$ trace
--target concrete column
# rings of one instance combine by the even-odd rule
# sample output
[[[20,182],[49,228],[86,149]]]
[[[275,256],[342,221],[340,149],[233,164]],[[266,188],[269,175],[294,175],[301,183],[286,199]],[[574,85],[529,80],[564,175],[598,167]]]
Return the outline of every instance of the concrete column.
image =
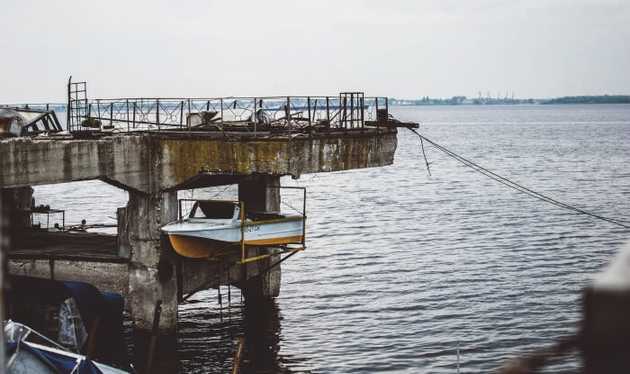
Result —
[[[3,236],[15,246],[19,243],[21,235],[21,231],[30,226],[30,215],[24,211],[32,208],[33,194],[33,189],[29,186],[23,187],[0,189],[0,195],[1,203],[4,207],[5,225]],[[8,246],[6,249],[11,250]]]
[[[134,327],[134,346],[136,369],[142,373],[145,369],[152,333],[157,333],[159,337],[153,355],[154,359],[151,372],[160,373],[177,372],[178,363],[176,355],[177,296],[177,281],[174,256],[163,243],[160,227],[177,218],[177,192],[169,192],[151,195],[130,191],[128,204],[125,210],[126,225],[120,228],[119,235],[123,235],[123,241],[127,243],[130,257],[129,272],[129,304]],[[158,331],[152,331],[156,305],[161,300],[161,312]]]
[[[126,207],[117,208],[117,225],[118,231],[117,242],[118,256],[126,258],[129,258],[131,254],[131,250],[130,245],[127,234],[128,230],[127,210]]]
[[[274,212],[279,212],[281,199],[280,193],[280,189],[269,189],[268,187],[280,187],[280,177],[273,175],[254,175],[239,183],[238,190],[239,200],[245,202],[245,211]],[[262,276],[256,276],[246,280],[242,287],[246,300],[261,299],[269,299],[278,296],[280,291],[281,277],[281,271],[280,264]],[[243,269],[247,279],[247,274],[255,274],[265,269],[271,264],[279,260],[279,256],[273,256],[269,258],[249,264]],[[248,256],[260,255],[268,253],[273,249],[262,247],[248,249]]]
[[[280,190],[267,187],[280,187],[280,176],[263,174],[265,175],[253,175],[239,183],[238,188],[238,194],[239,200],[245,202],[246,211],[273,212],[280,212]]]
[[[279,314],[279,309],[275,300],[270,300],[264,303],[262,308],[258,303],[255,308],[246,307],[244,310],[243,329],[245,340],[245,349],[247,353],[247,360],[241,368],[242,372],[280,373],[284,371],[279,361],[281,322]]]
[[[33,200],[33,188],[29,186],[24,187],[2,189],[2,200],[7,216],[7,223],[9,232],[13,232],[28,226],[30,223],[30,218],[28,214],[24,214],[24,210],[31,209]]]

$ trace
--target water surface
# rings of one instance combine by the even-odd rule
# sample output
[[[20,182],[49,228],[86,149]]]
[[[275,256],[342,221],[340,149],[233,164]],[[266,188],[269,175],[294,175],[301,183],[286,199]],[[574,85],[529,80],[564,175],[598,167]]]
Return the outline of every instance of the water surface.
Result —
[[[550,206],[502,186],[466,168],[429,146],[426,151],[432,168],[429,178],[420,154],[418,137],[401,129],[395,163],[389,167],[303,176],[300,180],[283,179],[283,184],[308,187],[308,250],[284,263],[281,295],[271,307],[243,316],[238,290],[231,289],[231,305],[227,308],[227,287],[221,289],[223,309],[219,308],[216,290],[201,292],[180,308],[180,358],[185,372],[228,372],[237,337],[245,333],[258,348],[247,353],[246,372],[331,373],[397,372],[420,373],[457,373],[457,349],[461,372],[489,372],[511,356],[550,344],[554,338],[572,333],[579,318],[580,291],[630,236],[630,231]],[[395,117],[422,123],[420,131],[429,138],[505,176],[559,200],[612,217],[628,219],[630,208],[630,105],[567,105],[563,106],[493,106],[392,107]],[[114,222],[115,208],[126,203],[125,193],[97,181],[36,188],[38,202],[69,208],[69,219],[80,220],[89,209],[89,221]],[[575,357],[550,368],[550,372],[572,372],[577,365]],[[229,198],[235,189],[210,189],[205,193]]]

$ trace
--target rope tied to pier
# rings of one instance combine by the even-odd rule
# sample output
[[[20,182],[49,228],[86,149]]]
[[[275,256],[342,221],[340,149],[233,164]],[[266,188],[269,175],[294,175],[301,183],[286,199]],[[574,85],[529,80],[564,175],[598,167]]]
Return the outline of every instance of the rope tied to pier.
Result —
[[[557,200],[541,193],[537,192],[514,181],[500,175],[458,154],[431,140],[413,129],[408,129],[420,138],[422,152],[429,175],[430,177],[429,163],[424,148],[424,140],[443,153],[475,171],[507,187],[527,195],[531,197],[563,209],[604,221],[630,230],[630,221],[607,217],[585,210]]]

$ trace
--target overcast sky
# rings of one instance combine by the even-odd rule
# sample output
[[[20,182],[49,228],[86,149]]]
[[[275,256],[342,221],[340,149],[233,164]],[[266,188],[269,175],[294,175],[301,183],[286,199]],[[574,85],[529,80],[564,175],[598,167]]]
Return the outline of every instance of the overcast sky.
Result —
[[[3,0],[0,4],[0,102],[65,101],[65,82],[71,73],[77,80],[87,80],[89,97],[158,96],[201,96],[310,94],[314,95],[335,94],[342,90],[362,90],[367,94],[410,98],[421,96],[442,97],[458,95],[477,96],[479,91],[529,97],[611,93],[630,93],[630,1],[597,0],[517,1],[498,0],[462,1],[351,0],[265,1],[156,0],[58,1]]]

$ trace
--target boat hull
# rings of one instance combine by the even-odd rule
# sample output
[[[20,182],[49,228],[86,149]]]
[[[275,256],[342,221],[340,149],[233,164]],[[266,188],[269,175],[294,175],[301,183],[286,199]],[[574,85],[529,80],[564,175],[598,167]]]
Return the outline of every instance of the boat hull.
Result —
[[[239,223],[235,224],[204,228],[202,224],[198,224],[187,222],[180,222],[167,225],[162,230],[166,232],[170,242],[175,252],[182,256],[190,258],[199,258],[218,257],[232,253],[240,247],[242,234],[245,246],[273,246],[302,243],[304,236],[303,217],[289,217],[267,221],[259,221],[247,222],[242,229]]]
[[[239,248],[240,243],[228,243],[195,237],[191,237],[179,235],[169,235],[169,240],[175,252],[182,256],[190,258],[199,258],[220,257],[232,253]],[[301,243],[304,236],[299,235],[279,238],[254,240],[245,242],[245,246],[272,246]]]

